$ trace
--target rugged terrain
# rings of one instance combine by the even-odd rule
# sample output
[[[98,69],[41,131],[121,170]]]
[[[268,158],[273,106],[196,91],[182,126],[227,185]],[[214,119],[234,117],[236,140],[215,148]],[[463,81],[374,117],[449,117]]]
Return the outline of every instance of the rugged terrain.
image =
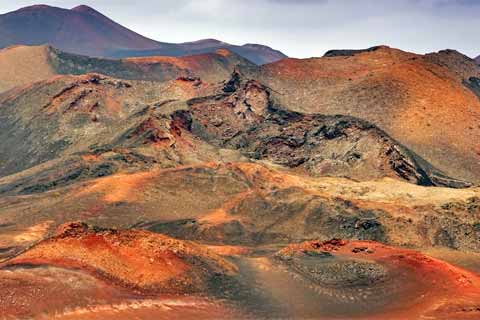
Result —
[[[478,104],[475,63],[453,51],[421,56],[383,47],[359,51],[331,51],[323,59],[287,60],[259,67],[226,50],[188,57],[156,57],[109,60],[73,55],[44,46],[8,48],[0,53],[17,77],[0,96],[0,291],[0,315],[8,318],[69,319],[269,318],[328,319],[477,319],[480,315],[480,194],[475,168],[464,165],[475,158],[459,151],[476,148],[475,130],[467,127],[478,116],[472,108]],[[37,73],[31,73],[27,62],[28,58],[38,63]],[[432,117],[431,130],[423,128],[424,114]],[[408,138],[417,133],[421,147]],[[401,115],[405,128],[394,124]],[[435,123],[447,118],[450,126]]]
[[[242,46],[233,45],[212,39],[208,39],[192,42],[177,44],[154,41],[138,34],[122,26],[90,7],[83,5],[76,7],[71,10],[43,5],[37,5],[23,8],[16,11],[0,15],[0,49],[14,45],[51,45],[61,50],[71,53],[99,57],[122,58],[136,56],[151,56],[156,55],[179,56],[208,53],[214,52],[219,49],[228,49],[257,64],[269,63],[287,57],[282,53],[266,46],[255,44],[246,44]]]

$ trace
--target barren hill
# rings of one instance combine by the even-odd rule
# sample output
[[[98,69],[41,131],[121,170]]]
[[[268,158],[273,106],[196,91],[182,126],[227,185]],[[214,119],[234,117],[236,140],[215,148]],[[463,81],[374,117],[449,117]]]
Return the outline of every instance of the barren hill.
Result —
[[[411,317],[434,319],[478,319],[480,314],[480,188],[470,182],[478,182],[480,118],[480,73],[474,61],[451,49],[422,56],[382,46],[363,50],[332,50],[324,58],[284,60],[259,67],[228,49],[185,57],[154,56],[119,59],[94,58],[64,52],[48,46],[14,46],[0,52],[0,122],[0,311],[0,318],[113,319],[332,319],[404,319]],[[203,50],[216,41],[210,40],[194,44]],[[96,16],[88,7],[73,10]]]
[[[446,51],[422,56],[386,47],[377,47],[364,51],[335,51],[322,58],[303,59],[287,59],[245,72],[272,88],[274,99],[296,111],[334,115],[348,115],[363,119],[375,124],[406,146],[446,173],[458,177],[476,182],[480,182],[480,105],[478,85],[480,74],[479,69],[472,60],[454,51]]]
[[[4,316],[26,318],[38,315],[60,319],[129,319],[133,315],[140,319],[167,318],[180,315],[186,319],[226,318],[230,319],[275,318],[287,315],[291,317],[329,319],[332,315],[362,319],[404,319],[412,316],[436,319],[474,319],[478,314],[476,303],[480,295],[480,277],[474,273],[415,251],[387,246],[373,241],[315,240],[287,246],[277,252],[268,248],[249,255],[250,248],[209,246],[174,239],[147,231],[107,229],[80,223],[69,223],[60,227],[55,235],[39,243],[13,259],[0,264],[0,286],[4,294],[0,298],[0,311]]]

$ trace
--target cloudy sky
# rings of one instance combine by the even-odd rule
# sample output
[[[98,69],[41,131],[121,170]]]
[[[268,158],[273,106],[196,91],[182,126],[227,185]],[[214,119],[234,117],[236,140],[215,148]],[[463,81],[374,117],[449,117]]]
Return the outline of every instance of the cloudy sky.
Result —
[[[383,44],[419,53],[436,51],[447,48],[454,48],[472,57],[480,54],[480,38],[478,34],[480,23],[480,0],[142,0],[138,1],[126,0],[0,0],[0,14],[29,5],[42,3],[67,8],[82,4],[90,6],[137,32],[156,40],[167,42],[182,42],[208,38],[214,38],[235,44],[260,43],[274,47],[293,57],[308,57],[322,55],[325,51],[335,48],[363,48]]]

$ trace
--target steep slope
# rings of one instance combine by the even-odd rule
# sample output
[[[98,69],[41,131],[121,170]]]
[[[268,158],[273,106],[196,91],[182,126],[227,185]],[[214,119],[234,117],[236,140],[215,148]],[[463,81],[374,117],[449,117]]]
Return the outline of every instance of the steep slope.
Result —
[[[152,49],[159,46],[158,42],[148,39],[121,26],[94,10],[86,6],[80,6],[70,10],[42,5],[37,5],[20,9],[0,16],[0,31],[4,36],[0,42],[0,47],[6,47],[13,44],[35,45],[50,44],[66,51],[82,54],[101,56],[107,51],[126,48]]]
[[[452,51],[445,51],[424,56],[417,55],[386,47],[376,47],[371,49],[358,52],[340,51],[330,53],[328,57],[307,59],[287,59],[263,66],[259,69],[245,70],[247,74],[272,88],[274,99],[296,111],[334,115],[348,115],[366,120],[376,125],[407,147],[449,175],[480,183],[480,125],[480,102],[478,96],[478,80],[480,72],[471,59]]]
[[[158,55],[179,56],[213,52],[221,48],[226,48],[241,55],[258,64],[271,62],[287,57],[280,52],[264,46],[248,44],[243,46],[232,45],[215,40],[204,40],[196,42],[177,44],[159,42],[144,37],[118,24],[90,7],[82,5],[70,10],[42,5],[37,5],[20,9],[0,16],[0,48],[15,45],[39,45],[48,44],[67,52],[98,57],[114,57],[121,58],[131,56],[147,56]]]
[[[96,58],[71,54],[55,49],[49,46],[15,46],[0,51],[0,66],[3,70],[0,74],[0,93],[16,86],[26,85],[36,81],[47,79],[54,75],[66,75],[70,74],[79,75],[89,73],[98,73],[122,79],[137,80],[166,81],[181,77],[186,78],[199,78],[203,81],[215,83],[229,78],[233,70],[240,66],[247,67],[253,65],[249,61],[225,49],[220,49],[214,52],[195,56],[175,57],[155,57],[133,58],[119,60]]]
[[[0,50],[0,68],[3,72],[0,72],[0,93],[6,91],[14,87],[24,85],[49,78],[56,74],[55,68],[49,63],[50,50],[46,47],[42,46],[38,47],[18,46]]]

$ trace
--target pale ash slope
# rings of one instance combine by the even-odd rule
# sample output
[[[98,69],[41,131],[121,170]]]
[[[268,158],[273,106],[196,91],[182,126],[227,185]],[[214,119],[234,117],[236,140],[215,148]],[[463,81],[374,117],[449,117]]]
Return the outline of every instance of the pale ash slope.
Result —
[[[13,87],[25,85],[31,82],[34,82],[46,79],[56,74],[54,67],[49,62],[49,50],[45,47],[34,47],[18,46],[0,50],[0,92],[3,92],[13,88]]]
[[[379,47],[359,53],[341,52],[331,57],[304,59],[287,59],[250,71],[250,75],[272,88],[274,98],[284,105],[299,111],[312,113],[349,115],[363,119],[375,124],[406,146],[448,174],[475,182],[480,182],[480,102],[477,96],[479,72],[472,60],[453,51],[445,51],[430,55],[422,56],[386,47]]]
[[[75,183],[46,192],[19,196],[5,196],[0,199],[2,233],[0,240],[4,256],[9,256],[48,235],[52,228],[69,221],[83,221],[104,227],[137,228],[146,229],[178,238],[219,244],[244,245],[274,244],[311,239],[327,240],[333,238],[373,240],[394,245],[424,248],[438,246],[480,252],[479,241],[480,194],[478,188],[456,189],[418,186],[393,179],[359,182],[341,178],[313,178],[258,164],[238,163],[222,164],[211,163],[170,169],[155,168],[133,173],[120,172],[110,176]],[[37,225],[40,232],[34,233],[29,230]]]

